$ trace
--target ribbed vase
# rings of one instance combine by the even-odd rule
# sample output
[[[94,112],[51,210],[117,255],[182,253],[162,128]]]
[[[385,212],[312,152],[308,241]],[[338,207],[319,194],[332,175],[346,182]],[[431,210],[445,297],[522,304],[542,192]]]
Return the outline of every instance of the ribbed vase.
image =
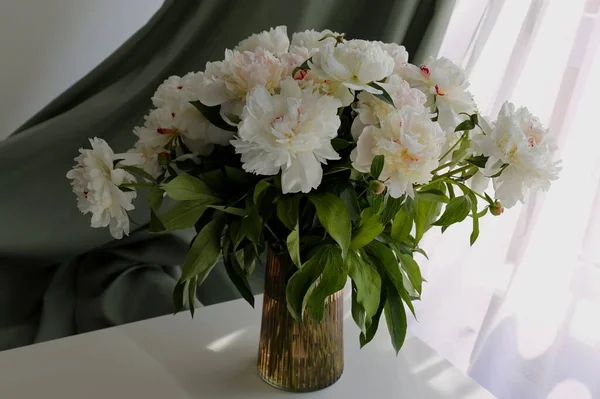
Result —
[[[287,280],[294,271],[293,263],[288,256],[279,256],[269,248],[267,255],[266,275],[258,358],[258,371],[262,379],[278,389],[295,392],[307,392],[319,390],[328,387],[339,379],[343,371],[343,301],[342,290],[327,298],[323,320],[319,323],[314,322],[307,311],[304,317],[304,321],[300,323],[295,321],[287,309],[285,290]]]

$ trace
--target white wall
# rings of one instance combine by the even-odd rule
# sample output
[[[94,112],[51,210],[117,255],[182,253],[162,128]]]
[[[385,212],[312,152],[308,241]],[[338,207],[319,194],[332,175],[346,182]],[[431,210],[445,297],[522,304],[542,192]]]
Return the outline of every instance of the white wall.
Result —
[[[0,141],[36,112],[92,69],[142,26],[162,4],[163,0],[0,0]]]

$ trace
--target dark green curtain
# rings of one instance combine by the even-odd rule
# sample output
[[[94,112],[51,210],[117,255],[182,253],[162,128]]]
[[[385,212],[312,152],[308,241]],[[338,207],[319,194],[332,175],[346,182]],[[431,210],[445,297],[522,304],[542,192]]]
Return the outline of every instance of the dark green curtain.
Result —
[[[248,35],[282,24],[287,25],[289,33],[306,29],[329,29],[347,33],[347,37],[374,39],[404,44],[415,61],[436,53],[449,18],[455,0],[306,0],[299,2],[272,0],[170,0],[165,3],[149,22],[99,66],[27,122],[0,145],[0,314],[0,350],[169,313],[172,309],[171,293],[188,246],[189,235],[150,236],[142,227],[124,240],[113,242],[107,230],[89,228],[89,217],[79,214],[65,174],[71,167],[78,148],[88,146],[87,137],[102,137],[117,151],[124,151],[133,145],[132,127],[138,125],[151,106],[150,98],[157,86],[168,76],[202,70],[206,61],[222,59],[225,48],[231,48]],[[201,303],[208,304],[236,298],[237,294],[221,268],[217,267],[197,294]],[[143,224],[148,222],[144,198],[139,196],[132,219]],[[257,293],[261,288],[260,270],[252,283]]]

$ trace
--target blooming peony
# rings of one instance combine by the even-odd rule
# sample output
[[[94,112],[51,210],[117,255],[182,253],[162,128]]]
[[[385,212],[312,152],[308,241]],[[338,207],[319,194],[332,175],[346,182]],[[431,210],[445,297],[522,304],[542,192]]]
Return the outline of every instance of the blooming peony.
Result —
[[[134,176],[122,169],[113,167],[116,158],[114,152],[104,140],[98,138],[90,139],[91,149],[79,149],[80,155],[74,159],[78,162],[73,169],[67,173],[67,178],[73,180],[71,184],[78,200],[78,208],[83,214],[92,213],[91,226],[95,228],[109,226],[112,236],[119,239],[129,234],[129,219],[126,212],[134,209],[132,202],[136,197],[136,191],[124,191],[119,188],[120,184],[136,182]]]
[[[429,113],[425,112],[416,112],[412,107],[406,107],[392,113],[382,122],[381,127],[371,125],[366,127],[360,136],[356,147],[351,155],[352,165],[358,172],[369,173],[374,156],[385,155],[384,167],[379,179],[387,184],[390,196],[397,198],[406,193],[410,196],[414,196],[413,184],[424,184],[429,182],[431,178],[431,171],[438,166],[444,138],[443,132],[437,124],[431,121]]]
[[[399,45],[395,43],[386,43],[378,41],[373,42],[380,45],[383,50],[394,59],[395,66],[394,67],[394,73],[399,73],[404,66],[408,63],[408,59],[409,55],[404,46]]]
[[[331,139],[335,138],[341,122],[336,112],[341,105],[339,101],[331,97],[321,95],[309,89],[301,89],[298,83],[291,78],[281,82],[281,93],[273,95],[266,88],[258,86],[249,94],[239,127],[239,137],[231,142],[241,157],[245,171],[263,175],[275,175],[281,170],[282,174],[281,179],[283,193],[306,192],[318,187],[322,178],[322,170],[321,163],[340,158],[331,145]]]
[[[246,39],[242,40],[235,49],[236,50],[241,52],[248,51],[253,52],[260,48],[261,48],[275,54],[286,53],[290,44],[290,43],[287,33],[287,26],[279,26],[266,31],[252,35]]]
[[[379,90],[369,86],[369,83],[376,82],[386,78],[392,73],[395,65],[393,58],[389,55],[376,43],[363,40],[352,40],[336,45],[330,41],[326,42],[312,58],[311,68],[320,79],[340,82],[350,90],[365,90],[379,95]]]
[[[354,107],[359,117],[354,119],[352,127],[352,136],[357,139],[366,125],[378,125],[383,120],[396,109],[400,109],[404,107],[410,107],[414,108],[416,112],[421,113],[426,112],[425,107],[426,97],[422,92],[417,89],[411,88],[408,83],[397,75],[391,75],[385,82],[379,85],[386,90],[391,97],[394,103],[394,107],[370,93],[363,91],[358,94],[358,101]]]
[[[235,124],[228,120],[227,114],[239,116],[243,107],[246,96],[254,87],[261,86],[265,88],[272,94],[276,91],[282,78],[288,70],[287,61],[279,58],[263,48],[259,48],[254,52],[244,52],[225,50],[225,61],[211,62],[207,63],[205,72],[197,74],[192,83],[192,91],[201,103],[208,106],[221,105],[221,114],[228,123]]]
[[[297,47],[304,48],[308,49],[312,53],[326,42],[330,42],[335,43],[334,37],[340,36],[340,33],[334,32],[327,29],[320,32],[313,30],[306,30],[302,32],[293,33],[292,37],[291,46]]]
[[[444,130],[454,129],[462,120],[459,114],[463,112],[471,114],[477,110],[471,93],[467,91],[469,84],[462,69],[447,58],[436,59],[429,57],[425,63],[419,67],[408,63],[397,72],[412,86],[424,92],[428,98],[428,105],[433,109],[438,108],[438,122]]]
[[[492,176],[502,170],[501,175],[492,179],[496,197],[506,207],[514,206],[518,201],[524,202],[525,196],[529,190],[545,190],[549,189],[551,181],[556,180],[560,169],[554,158],[557,147],[553,138],[537,119],[524,107],[516,108],[514,104],[506,102],[502,107],[497,120],[494,126],[490,126],[491,130],[472,138],[473,144],[478,152],[489,157],[483,173],[487,176]]]
[[[196,73],[191,72],[182,77],[176,76],[172,76],[165,80],[157,89],[152,98],[153,105],[158,108],[163,107],[179,106],[195,99],[190,96],[191,81],[196,75]]]

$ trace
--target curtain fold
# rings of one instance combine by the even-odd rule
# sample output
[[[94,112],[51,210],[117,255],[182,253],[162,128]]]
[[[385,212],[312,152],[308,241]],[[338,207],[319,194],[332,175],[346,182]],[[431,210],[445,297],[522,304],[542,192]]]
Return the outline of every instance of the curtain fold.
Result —
[[[113,243],[107,229],[90,229],[88,217],[79,214],[65,173],[71,168],[78,149],[87,146],[87,137],[104,138],[116,152],[124,151],[134,144],[133,127],[141,122],[151,106],[150,98],[158,85],[170,75],[202,70],[207,61],[222,59],[225,48],[231,48],[248,35],[279,25],[287,25],[290,32],[308,29],[330,29],[346,33],[348,37],[396,41],[405,45],[416,60],[438,50],[454,0],[383,0],[376,3],[363,0],[308,0],[301,2],[287,2],[275,0],[212,0],[182,1],[168,0],[147,24],[96,68],[35,115],[0,145],[0,306],[5,310],[0,315],[0,350],[172,312],[171,295],[190,236],[151,236],[145,233],[149,210],[140,192],[132,218],[143,226],[125,240]],[[203,303],[212,303],[238,297],[235,288],[228,280],[222,267],[217,267],[198,293]],[[252,282],[256,292],[261,290],[262,272],[258,269]]]

